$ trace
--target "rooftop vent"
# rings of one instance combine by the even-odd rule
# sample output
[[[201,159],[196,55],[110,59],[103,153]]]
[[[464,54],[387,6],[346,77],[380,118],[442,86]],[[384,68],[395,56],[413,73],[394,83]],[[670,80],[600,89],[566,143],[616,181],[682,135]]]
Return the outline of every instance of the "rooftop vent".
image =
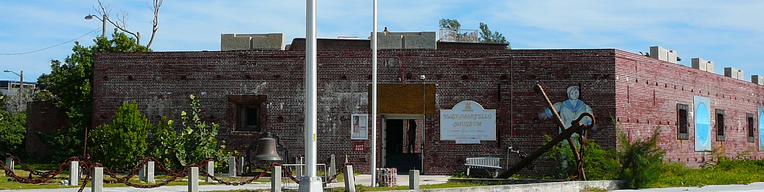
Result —
[[[741,80],[744,80],[744,75],[743,70],[736,69],[732,67],[725,67],[724,70],[724,75],[728,77],[730,77]]]
[[[651,46],[650,49],[650,57],[654,58],[659,60],[666,61],[673,63],[677,63],[677,52],[673,50],[671,50],[665,49],[659,46]]]
[[[692,67],[696,69],[698,69],[702,71],[705,71],[713,73],[714,71],[714,62],[710,61],[707,61],[701,58],[692,58]]]
[[[764,76],[755,75],[751,75],[751,82],[761,85],[764,85]]]
[[[267,34],[221,34],[221,51],[240,50],[285,50],[284,33],[269,33]]]

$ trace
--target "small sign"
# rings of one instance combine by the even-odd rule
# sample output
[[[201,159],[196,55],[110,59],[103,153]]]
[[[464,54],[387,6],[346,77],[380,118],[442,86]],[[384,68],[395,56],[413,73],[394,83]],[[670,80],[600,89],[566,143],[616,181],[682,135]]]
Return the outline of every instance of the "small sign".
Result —
[[[457,139],[455,140],[456,144],[480,144],[480,140],[478,139]]]
[[[366,151],[366,147],[365,142],[355,142],[354,144],[353,151]]]
[[[462,144],[479,144],[479,141],[496,141],[496,113],[495,109],[485,109],[478,103],[470,100],[466,100],[456,104],[452,109],[447,109],[441,110],[440,127],[440,140],[456,140],[457,143]],[[478,140],[476,142],[472,140]]]
[[[368,139],[368,114],[352,114],[351,117],[351,139],[356,140],[364,140]]]

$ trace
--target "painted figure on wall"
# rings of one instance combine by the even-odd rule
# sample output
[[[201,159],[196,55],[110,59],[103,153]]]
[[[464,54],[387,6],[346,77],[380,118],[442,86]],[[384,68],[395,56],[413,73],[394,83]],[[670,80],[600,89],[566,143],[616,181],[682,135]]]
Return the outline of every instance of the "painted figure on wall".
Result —
[[[579,99],[579,94],[580,94],[578,86],[571,86],[567,88],[567,94],[569,99],[562,102],[558,102],[553,105],[556,111],[558,112],[566,127],[570,127],[573,120],[577,119],[581,114],[588,113],[593,114],[592,110],[589,106]],[[538,114],[539,119],[545,119],[553,117],[552,111],[548,108],[542,112]],[[580,122],[586,125],[591,125],[592,121],[589,117],[584,117]],[[562,131],[563,127],[559,129]]]

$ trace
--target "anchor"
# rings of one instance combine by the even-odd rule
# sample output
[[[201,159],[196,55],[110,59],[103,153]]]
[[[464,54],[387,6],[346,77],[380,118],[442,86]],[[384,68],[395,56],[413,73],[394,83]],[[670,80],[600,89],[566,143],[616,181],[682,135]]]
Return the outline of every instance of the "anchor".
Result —
[[[571,149],[573,152],[574,158],[576,161],[577,167],[575,175],[569,180],[575,180],[579,179],[586,180],[583,157],[585,150],[584,151],[587,141],[587,134],[588,130],[594,127],[596,121],[593,114],[589,113],[582,113],[577,119],[573,120],[570,127],[566,127],[563,121],[540,84],[536,84],[534,87],[534,92],[539,93],[543,96],[546,102],[545,103],[552,113],[555,120],[559,127],[566,128],[561,133],[546,144],[535,151],[507,170],[501,173],[497,178],[508,178],[520,171],[523,168],[528,166],[536,159],[563,140],[567,140],[570,144]],[[581,137],[579,138],[581,142],[581,149],[578,150],[571,137],[574,133],[578,133]],[[591,124],[587,125],[581,122],[584,117],[589,117],[591,120]]]

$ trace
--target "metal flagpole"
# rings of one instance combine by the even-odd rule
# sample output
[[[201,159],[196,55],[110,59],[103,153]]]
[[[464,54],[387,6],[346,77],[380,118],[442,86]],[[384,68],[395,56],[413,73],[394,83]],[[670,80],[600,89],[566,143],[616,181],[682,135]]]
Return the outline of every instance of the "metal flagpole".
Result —
[[[305,164],[306,167],[305,176],[300,179],[299,192],[318,192],[323,191],[321,178],[317,177],[316,171],[317,161],[317,72],[317,56],[316,23],[316,0],[306,0],[306,53],[305,92],[305,133],[304,137],[305,141],[305,155],[306,159]]]
[[[371,145],[371,182],[370,186],[376,186],[376,160],[377,154],[376,150],[377,136],[377,80],[377,38],[377,0],[373,0],[373,22],[372,45],[372,97],[372,113],[371,120],[372,118],[371,127],[372,136]]]

